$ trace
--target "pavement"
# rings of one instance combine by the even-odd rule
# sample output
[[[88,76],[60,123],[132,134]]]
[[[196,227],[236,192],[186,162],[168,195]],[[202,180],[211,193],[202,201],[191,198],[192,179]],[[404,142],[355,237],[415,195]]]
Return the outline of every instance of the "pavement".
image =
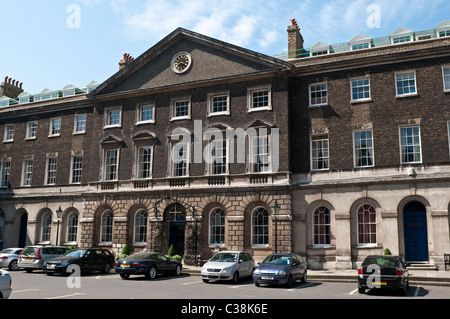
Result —
[[[410,284],[415,285],[444,286],[450,287],[450,271],[440,270],[418,269],[414,268],[409,270],[410,276]],[[325,282],[357,282],[357,270],[312,270],[308,269],[308,281]],[[200,276],[201,267],[199,267],[184,265],[182,272],[185,274],[196,275]]]

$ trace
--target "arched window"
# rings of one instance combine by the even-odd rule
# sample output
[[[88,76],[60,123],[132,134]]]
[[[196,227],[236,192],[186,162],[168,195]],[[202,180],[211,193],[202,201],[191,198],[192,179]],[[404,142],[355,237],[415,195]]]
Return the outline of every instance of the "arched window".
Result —
[[[51,228],[52,220],[52,216],[51,212],[47,212],[42,216],[41,231],[41,242],[50,242]]]
[[[75,242],[77,241],[78,225],[78,213],[76,212],[72,212],[69,216],[67,222],[67,242]]]
[[[369,245],[377,243],[377,230],[376,211],[374,207],[370,205],[366,204],[361,206],[358,210],[358,244],[363,245]]]
[[[105,212],[104,212],[101,218],[101,220],[100,241],[106,243],[112,242],[113,221],[113,212],[111,211],[107,211]]]
[[[134,238],[134,242],[137,243],[146,243],[147,239],[147,224],[148,214],[145,210],[141,210],[136,213],[135,217]]]
[[[319,207],[314,211],[313,218],[313,236],[314,240],[313,244],[319,246],[326,246],[331,244],[330,239],[331,235],[330,228],[330,212],[328,208],[324,207]]]
[[[252,218],[252,245],[268,245],[269,241],[269,213],[264,207],[259,207],[253,211]]]
[[[218,208],[216,208],[211,212],[210,217],[210,244],[213,245],[223,245],[225,242],[225,213],[222,209]]]

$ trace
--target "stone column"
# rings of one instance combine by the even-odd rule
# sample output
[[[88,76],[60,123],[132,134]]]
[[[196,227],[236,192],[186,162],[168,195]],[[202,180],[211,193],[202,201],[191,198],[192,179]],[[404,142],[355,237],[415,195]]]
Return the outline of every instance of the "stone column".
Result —
[[[351,230],[350,215],[348,212],[342,213],[337,213],[336,211],[335,218],[336,224],[334,233],[336,242],[336,262],[335,269],[352,269],[351,252]]]

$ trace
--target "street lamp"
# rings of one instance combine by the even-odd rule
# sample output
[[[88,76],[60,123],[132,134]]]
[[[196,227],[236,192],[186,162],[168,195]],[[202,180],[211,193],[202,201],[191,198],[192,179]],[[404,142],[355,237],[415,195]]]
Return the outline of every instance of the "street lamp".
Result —
[[[157,218],[158,212],[158,208],[161,203],[164,202],[164,203],[167,207],[170,203],[171,198],[170,197],[167,193],[163,198],[159,200],[154,204],[154,208],[155,218]]]
[[[56,211],[57,217],[57,230],[56,241],[56,245],[58,245],[59,237],[59,227],[60,219],[62,215],[63,211],[62,210],[60,205]]]
[[[278,251],[278,234],[277,227],[278,223],[277,218],[278,212],[279,212],[281,207],[278,203],[276,199],[275,202],[272,208],[274,214],[275,220],[275,253],[279,252]]]

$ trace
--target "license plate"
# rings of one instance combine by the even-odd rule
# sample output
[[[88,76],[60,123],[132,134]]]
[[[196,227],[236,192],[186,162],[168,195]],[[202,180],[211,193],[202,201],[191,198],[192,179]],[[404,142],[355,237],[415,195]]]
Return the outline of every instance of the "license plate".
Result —
[[[122,264],[121,266],[125,268],[129,268],[130,266],[130,264]]]
[[[387,282],[383,281],[373,281],[372,284],[376,286],[386,286],[387,284]]]
[[[32,259],[33,258],[26,257],[22,259],[26,261],[31,261]]]
[[[54,264],[47,264],[47,269],[54,269],[56,265]]]
[[[262,276],[262,279],[265,280],[274,280],[274,277],[270,276]]]

